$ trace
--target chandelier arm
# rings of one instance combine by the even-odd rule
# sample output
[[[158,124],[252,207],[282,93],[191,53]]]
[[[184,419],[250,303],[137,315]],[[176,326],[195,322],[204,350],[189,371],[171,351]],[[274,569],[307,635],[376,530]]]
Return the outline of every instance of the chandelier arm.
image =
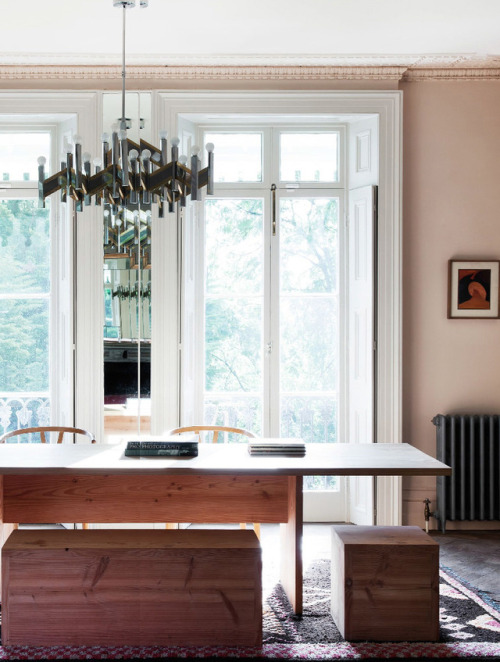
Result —
[[[141,154],[145,150],[149,150],[151,153],[150,160],[157,165],[162,165],[162,155],[161,150],[152,144],[141,138],[140,141],[140,147],[138,147]]]
[[[210,177],[210,172],[208,167],[206,167],[199,171],[198,176],[198,189],[200,189],[208,185]]]
[[[93,196],[99,193],[112,185],[112,166],[108,166],[105,170],[102,170],[88,178],[86,185],[88,195]]]
[[[61,177],[61,173],[57,173],[39,183],[39,197],[44,203],[44,199],[48,196],[63,188],[66,184],[65,180]]]

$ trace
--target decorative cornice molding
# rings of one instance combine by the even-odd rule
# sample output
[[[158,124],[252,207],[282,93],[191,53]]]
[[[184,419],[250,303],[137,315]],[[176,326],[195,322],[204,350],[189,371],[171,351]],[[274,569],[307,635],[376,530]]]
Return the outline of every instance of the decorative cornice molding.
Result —
[[[462,55],[449,56],[422,56],[398,61],[399,56],[367,58],[345,57],[331,58],[336,60],[335,64],[312,64],[311,58],[307,58],[300,64],[291,62],[299,58],[290,57],[288,64],[265,64],[265,58],[254,58],[253,64],[205,64],[127,65],[127,81],[132,82],[137,81],[146,82],[152,87],[168,81],[328,81],[383,81],[464,80],[500,80],[500,58],[480,58]],[[37,64],[0,64],[0,81],[36,81],[46,87],[52,81],[121,81],[121,67],[117,65]]]
[[[361,80],[400,80],[407,67],[383,66],[374,67],[360,66],[338,67],[324,66],[199,66],[146,66],[142,67],[132,66],[127,67],[127,78],[128,82],[148,80],[152,83],[156,81],[229,80]],[[0,80],[81,80],[121,80],[121,68],[111,66],[10,66],[0,65]]]
[[[471,68],[462,67],[444,68],[420,67],[413,67],[407,69],[401,80],[403,81],[414,82],[430,80],[473,80],[477,81],[494,80],[500,80],[500,67],[493,67],[481,68],[477,67]]]

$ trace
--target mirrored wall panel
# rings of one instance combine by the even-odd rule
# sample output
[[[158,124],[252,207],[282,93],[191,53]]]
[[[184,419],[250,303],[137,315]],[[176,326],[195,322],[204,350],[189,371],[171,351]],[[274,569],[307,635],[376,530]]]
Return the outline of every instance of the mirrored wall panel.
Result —
[[[151,208],[142,202],[124,207],[102,200],[103,230],[103,278],[104,300],[103,355],[104,377],[104,435],[107,442],[131,440],[150,434],[151,389],[150,384],[151,344]],[[126,109],[128,137],[139,144],[140,139],[150,141],[150,120],[151,116],[150,95],[146,93],[126,93]],[[111,134],[113,124],[120,121],[122,111],[120,94],[110,93],[103,97],[104,131]]]

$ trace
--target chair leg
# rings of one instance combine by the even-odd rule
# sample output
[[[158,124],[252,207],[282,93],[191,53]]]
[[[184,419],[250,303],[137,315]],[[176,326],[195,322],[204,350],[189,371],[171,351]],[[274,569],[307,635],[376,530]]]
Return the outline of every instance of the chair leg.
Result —
[[[178,529],[179,527],[178,523],[165,523],[165,527],[167,530],[171,530]]]
[[[88,530],[89,528],[89,523],[82,523],[82,529],[84,530]]]
[[[260,541],[261,535],[261,528],[260,523],[255,523],[254,521],[253,526],[254,530],[257,537]]]
[[[240,529],[246,529],[246,523],[240,523]]]

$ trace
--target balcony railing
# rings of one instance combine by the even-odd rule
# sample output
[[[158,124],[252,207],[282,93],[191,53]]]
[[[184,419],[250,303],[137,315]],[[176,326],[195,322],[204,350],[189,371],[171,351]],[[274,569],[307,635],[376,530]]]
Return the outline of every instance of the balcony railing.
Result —
[[[50,399],[48,394],[42,393],[30,394],[26,393],[6,394],[4,393],[0,395],[0,427],[2,434],[19,428],[28,427],[45,426],[50,425]]]

